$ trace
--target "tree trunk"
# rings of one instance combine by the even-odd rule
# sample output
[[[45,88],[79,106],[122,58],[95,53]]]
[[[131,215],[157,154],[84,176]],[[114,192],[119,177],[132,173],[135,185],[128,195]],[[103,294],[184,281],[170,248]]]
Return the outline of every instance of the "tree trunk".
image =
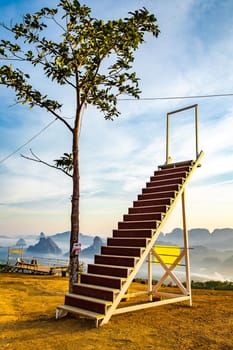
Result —
[[[79,255],[74,255],[72,251],[74,243],[78,243],[79,235],[79,203],[80,193],[79,182],[80,178],[79,169],[79,148],[78,144],[79,132],[79,128],[77,125],[73,132],[73,145],[72,149],[73,153],[73,189],[72,200],[71,221],[71,225],[70,248],[70,256],[69,279],[69,292],[72,293],[73,291],[73,287],[74,283],[77,283],[78,279],[79,259]]]

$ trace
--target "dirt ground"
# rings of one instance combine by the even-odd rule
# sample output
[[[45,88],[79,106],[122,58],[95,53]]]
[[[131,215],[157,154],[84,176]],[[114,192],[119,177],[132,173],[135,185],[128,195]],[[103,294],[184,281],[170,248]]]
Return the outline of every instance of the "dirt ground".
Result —
[[[233,291],[193,290],[193,304],[191,308],[183,303],[179,303],[113,316],[109,323],[99,328],[94,328],[93,321],[82,318],[76,318],[66,317],[59,320],[55,320],[55,310],[57,305],[63,304],[64,294],[67,290],[68,284],[67,278],[48,276],[36,276],[21,274],[10,274],[0,273],[0,349],[35,350],[77,350],[81,349],[88,350],[126,349],[133,350],[149,349],[158,350],[233,350]],[[145,287],[140,284],[132,287],[140,289]]]

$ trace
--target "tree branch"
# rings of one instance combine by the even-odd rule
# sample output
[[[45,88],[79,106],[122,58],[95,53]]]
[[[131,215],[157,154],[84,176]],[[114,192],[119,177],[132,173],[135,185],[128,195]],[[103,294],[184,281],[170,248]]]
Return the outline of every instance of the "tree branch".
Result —
[[[70,125],[63,117],[59,116],[56,112],[49,108],[45,106],[44,106],[44,108],[45,108],[59,120],[65,124],[69,130],[73,133],[73,129]],[[40,107],[43,107],[43,106],[42,106],[39,104],[38,104]]]
[[[33,157],[29,157],[22,154],[20,154],[21,157],[25,159],[33,161],[44,164],[45,165],[49,167],[53,168],[57,170],[59,170],[66,174],[68,176],[72,178],[74,177],[63,169],[48,163],[42,160],[36,155],[35,154],[32,150],[31,148],[30,151]]]

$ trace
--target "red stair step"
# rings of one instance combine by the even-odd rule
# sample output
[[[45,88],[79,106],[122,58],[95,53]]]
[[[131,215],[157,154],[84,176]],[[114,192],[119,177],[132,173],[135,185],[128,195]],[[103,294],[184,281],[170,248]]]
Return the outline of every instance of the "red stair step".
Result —
[[[170,197],[166,197],[168,198],[162,198],[148,199],[138,200],[133,202],[133,207],[149,206],[164,205],[171,205],[172,201],[172,198]]]
[[[166,213],[169,207],[168,205],[159,205],[155,206],[151,205],[153,206],[144,206],[133,208],[129,208],[128,211],[129,214],[133,214],[148,213],[158,212],[162,213]]]
[[[142,237],[148,238],[152,238],[153,232],[152,234],[152,230],[148,229],[132,230],[115,230],[117,229],[113,230],[113,237],[130,237],[134,238],[139,237],[144,238]]]
[[[73,293],[90,297],[97,298],[110,301],[113,301],[116,294],[116,291],[120,291],[118,290],[105,287],[96,286],[84,284],[74,284],[73,287]]]
[[[92,274],[88,273],[89,274],[81,274],[80,281],[81,283],[107,287],[112,288],[120,289],[122,285],[122,281],[123,282],[121,278],[119,278],[111,276],[104,276]]]
[[[137,229],[141,228],[146,229],[146,228],[151,229],[156,229],[158,225],[159,221],[151,220],[150,221],[146,221],[124,222],[119,222],[118,225],[118,229]]]
[[[184,178],[182,177],[173,177],[175,178],[167,179],[161,179],[148,182],[146,184],[147,187],[153,187],[167,185],[178,184],[182,184],[184,182]],[[156,176],[155,178],[157,178]]]
[[[160,192],[145,194],[138,195],[138,200],[154,199],[169,198],[174,198],[175,196],[175,191],[168,191],[164,192]]]
[[[127,247],[109,246],[105,246],[101,247],[101,254],[106,255],[112,255],[127,256],[140,257],[141,255],[141,248],[133,247]]]
[[[113,266],[109,265],[110,266],[98,264],[89,264],[88,267],[88,273],[93,274],[108,276],[119,277],[123,278],[127,278],[129,275],[130,268],[126,267]]]
[[[133,257],[112,256],[104,255],[95,255],[95,257],[94,261],[96,264],[111,265],[121,266],[134,267],[136,262],[136,259]]]
[[[107,245],[110,246],[118,246],[135,247],[146,247],[149,240],[146,238],[121,238],[115,237],[117,238],[108,238],[107,241]]]
[[[179,172],[182,171],[189,172],[190,170],[190,166],[182,166],[178,167],[173,167],[165,169],[158,170],[154,172],[154,175],[161,175],[162,172],[163,176],[165,174],[169,174],[176,173],[178,170]]]
[[[150,177],[150,181],[165,180],[173,179],[178,177],[185,178],[186,178],[188,173],[187,171],[185,172],[183,171],[181,172],[177,170],[178,171],[170,174],[168,173],[169,174],[164,174],[163,171],[157,171],[159,172],[155,175]]]
[[[179,191],[180,187],[180,185],[178,184],[170,184],[168,185],[162,185],[164,186],[159,185],[152,187],[143,188],[142,191],[143,195],[145,193],[151,193],[167,191]]]
[[[191,167],[192,166],[195,164],[195,160],[186,160],[188,161],[174,162],[176,163],[165,164],[158,166],[158,168],[163,169],[174,168],[178,168],[182,167],[187,166]]]
[[[138,221],[155,220],[161,220],[162,218],[162,214],[159,212],[155,212],[153,213],[149,213],[131,214],[127,214],[123,216],[123,220],[127,222],[130,221]]]
[[[97,298],[96,301],[87,298],[87,296],[84,300],[84,297],[78,296],[74,294],[68,294],[66,295],[65,296],[65,304],[68,305],[76,307],[79,307],[83,309],[102,314],[105,314],[107,310],[106,304],[97,301],[99,300]]]

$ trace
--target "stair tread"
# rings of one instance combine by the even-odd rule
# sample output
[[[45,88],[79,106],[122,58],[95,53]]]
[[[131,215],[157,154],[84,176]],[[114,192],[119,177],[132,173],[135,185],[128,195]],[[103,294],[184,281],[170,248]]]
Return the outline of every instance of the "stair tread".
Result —
[[[148,215],[148,214],[156,216],[156,215],[161,214],[161,215],[167,213],[168,209],[169,209],[168,206],[159,212],[155,212],[153,206],[149,207],[145,206],[140,206],[142,207],[129,208],[129,211],[127,215]]]
[[[193,166],[196,161],[192,159],[190,160],[184,161],[171,163],[167,164],[165,164],[158,166],[159,169],[163,169],[178,168],[182,166],[191,166],[189,167]]]
[[[156,181],[149,181],[151,182],[148,182],[152,184],[156,186],[144,187],[142,188],[144,189],[148,189],[148,188],[150,189],[160,187],[165,187],[176,186],[180,186],[183,184],[180,184],[176,182],[175,182],[171,184],[167,184],[165,183],[161,184],[157,184],[157,186],[154,182]],[[159,181],[160,182],[163,180]],[[170,191],[169,189],[168,191]]]
[[[132,207],[128,208],[130,209],[134,209],[147,208],[155,208],[156,210],[156,207],[160,207],[162,206],[169,207],[169,204],[159,204],[155,205],[142,206]],[[150,211],[149,213],[151,213]],[[158,213],[157,211],[156,213]]]
[[[149,240],[150,238],[143,237],[141,238],[135,237],[129,238],[125,237],[124,239],[124,237],[120,238],[116,237],[112,237],[108,239],[112,239],[116,240],[121,239],[119,240],[125,239],[129,240],[129,239],[133,241],[134,240],[142,239],[146,239]],[[126,221],[122,221],[120,222],[124,222]],[[148,220],[151,221],[153,220]],[[124,230],[123,228],[122,230]]]
[[[179,191],[180,187],[181,189],[182,184],[174,183],[176,184],[168,184],[160,185],[162,184],[157,185],[157,186],[153,184],[155,186],[150,186],[142,188],[142,194],[157,193],[160,193],[174,191]],[[158,192],[158,188],[161,191],[159,192]],[[154,191],[156,192],[149,192],[151,191],[155,190]],[[168,188],[171,187],[170,189]],[[175,187],[177,188],[174,188]]]
[[[119,280],[123,280],[123,281],[127,279],[126,277],[120,277],[105,275],[98,274],[88,273],[84,273],[80,274],[83,275],[93,277],[97,277],[109,279]],[[105,267],[108,266],[108,267],[111,265],[95,264],[91,264],[96,266],[96,265]],[[116,266],[114,267],[122,268],[122,266]]]
[[[100,289],[104,291],[108,291],[110,292],[117,293],[121,290],[119,289],[113,288],[101,286],[88,284],[82,283],[75,283],[74,286],[79,286],[87,288],[98,289]]]
[[[120,269],[118,268],[123,269],[125,269],[123,268],[128,269],[133,269],[133,267],[124,266],[108,265],[93,263],[92,264],[88,264],[88,266],[94,266],[92,265],[100,267],[106,267]],[[83,274],[85,274],[84,272]],[[89,276],[89,273],[88,274]]]
[[[130,221],[119,221],[119,223],[138,223],[141,222],[139,223],[144,222],[149,222],[162,221],[157,219],[152,220],[153,219],[149,220],[144,220]],[[128,237],[127,239],[129,239]]]
[[[133,229],[129,228],[130,229],[115,229],[113,230],[120,231],[146,231],[144,230],[150,231],[155,229],[151,229],[137,228]],[[123,238],[125,237],[110,237],[115,239],[120,238],[120,239]],[[130,237],[133,239],[137,239],[139,237]],[[128,237],[127,237],[124,238],[129,239]],[[140,237],[143,238],[145,237]]]
[[[186,165],[188,166],[178,167],[162,168],[158,167],[158,169],[153,172],[156,172],[156,175],[151,175],[154,176],[158,175],[158,173],[161,173],[162,176],[162,174],[164,175],[169,173],[164,173],[163,170],[171,170],[170,172],[173,174],[175,174],[183,172],[187,172],[191,171],[187,168],[193,167],[190,165]],[[172,171],[173,169],[173,173]],[[175,170],[177,171],[174,171]]]
[[[150,214],[149,215],[159,214],[164,213],[160,211],[158,212],[143,212],[139,213],[141,212],[137,213],[132,213],[126,214],[124,215],[129,216],[130,215],[131,216],[146,215]],[[141,207],[136,207],[139,208]],[[145,208],[144,206],[143,208]]]
[[[135,200],[134,202],[143,202],[155,200],[158,202],[159,200],[163,200],[170,199],[170,203],[171,201],[173,198],[174,197],[169,196],[167,197],[161,198],[149,199],[147,198]],[[167,205],[169,205],[168,203]]]
[[[146,182],[146,184],[156,182],[164,182],[164,184],[167,180],[174,181],[174,185],[175,184],[177,183],[175,182],[184,178],[182,176],[179,176],[175,177],[171,179],[161,179],[153,180]],[[174,175],[177,175],[179,172],[175,173]],[[156,178],[156,175],[152,176],[155,178]],[[184,173],[182,172],[180,172],[180,173]]]
[[[147,238],[151,239],[153,237],[154,231],[153,233],[151,229],[132,229],[128,228],[130,229],[114,229],[113,232],[113,237],[111,238]],[[132,246],[131,244],[130,246]]]
[[[157,192],[147,193],[143,193],[140,195],[146,195],[150,194],[150,195],[154,194],[158,195],[159,194],[169,193],[174,192],[175,193],[176,192],[180,192],[177,190],[170,190],[166,191],[161,191],[159,192],[155,191]],[[169,195],[168,199],[170,197]],[[154,188],[153,186],[152,188]]]
[[[145,243],[146,245],[151,241],[152,237],[113,237],[108,240],[108,247],[114,247],[119,244],[120,246],[122,245],[126,247],[128,247],[129,244],[131,248],[146,248],[145,247]],[[119,222],[119,224],[124,223],[129,224],[137,222],[136,223],[140,222],[141,223],[142,221],[122,221],[124,222]],[[153,222],[153,224],[155,220],[149,220],[148,222]],[[141,247],[138,245],[133,245],[135,244],[142,244],[142,246]],[[132,229],[132,231],[136,231],[136,229]],[[125,243],[127,243],[127,246],[125,246]],[[126,229],[122,229],[123,231]],[[148,221],[143,221],[145,222],[146,222]]]
[[[78,299],[85,300],[91,302],[93,302],[106,305],[112,305],[112,303],[113,302],[102,299],[90,297],[72,293],[67,293],[64,295],[68,296]]]
[[[104,247],[109,248],[113,248],[113,249],[117,248],[126,249],[124,250],[129,249],[141,249],[141,250],[145,248],[146,247],[142,247],[128,246],[113,246],[107,245],[109,246],[104,246]],[[113,238],[125,239],[129,239],[131,238],[125,237],[114,237]],[[102,254],[100,255],[104,255],[106,254]],[[139,240],[141,238],[140,236]],[[133,236],[132,239],[134,238]],[[143,240],[143,237],[142,238]]]
[[[159,167],[159,170],[155,170],[156,174],[157,175],[152,175],[153,177],[157,176],[156,177],[161,174],[163,176],[171,175],[175,176],[179,174],[189,173],[188,172],[190,171],[187,168],[187,166],[185,169],[180,167],[176,167],[176,168],[170,168],[165,170],[173,169],[171,170],[174,170],[175,169],[176,171],[171,172],[171,174],[164,173]]]
[[[131,258],[136,259],[134,258],[138,259],[140,257],[130,256],[115,255],[101,254],[95,254],[95,256],[99,256],[113,258],[118,258],[129,259],[133,259]],[[116,246],[112,246],[110,247],[114,247]],[[133,247],[136,248],[138,247]],[[95,263],[94,265],[96,265]],[[108,264],[107,266],[109,266]]]
[[[64,304],[65,305],[61,305],[57,306],[57,309],[61,309],[71,313],[80,315],[90,317],[88,318],[95,319],[102,319],[106,316],[103,314],[102,314],[91,311],[84,309],[79,308],[77,307],[71,306]]]
[[[123,256],[134,257],[138,257],[138,254],[141,254],[145,247],[131,246],[133,247],[126,245],[128,246],[118,245],[110,245],[106,246],[103,246],[101,249],[101,255],[106,256],[106,255],[117,256]]]

